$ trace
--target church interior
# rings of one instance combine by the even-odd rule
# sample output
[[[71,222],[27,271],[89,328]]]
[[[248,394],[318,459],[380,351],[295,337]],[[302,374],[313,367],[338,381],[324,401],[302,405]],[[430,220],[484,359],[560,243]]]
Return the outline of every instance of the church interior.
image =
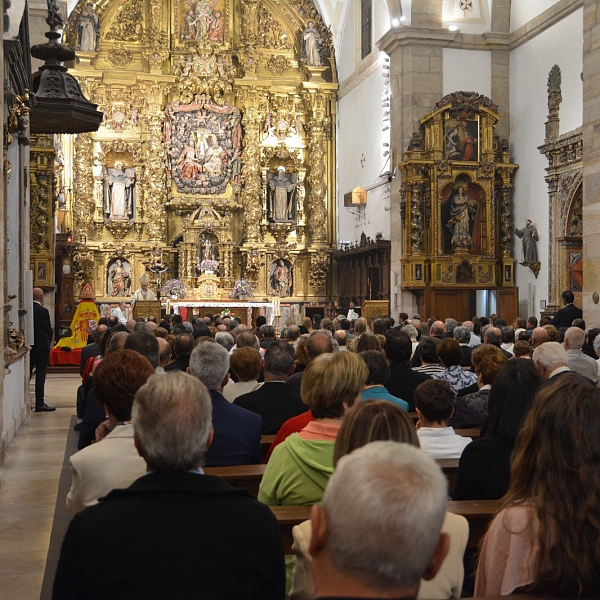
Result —
[[[0,293],[4,307],[3,341],[5,366],[0,381],[0,467],[20,427],[32,419],[28,352],[32,339],[27,317],[31,287],[41,287],[55,332],[54,342],[75,335],[70,328],[81,298],[93,304],[99,316],[150,314],[132,298],[147,273],[152,296],[147,311],[161,309],[188,316],[231,310],[250,320],[262,313],[279,325],[327,311],[332,303],[372,307],[396,318],[399,312],[462,320],[494,313],[507,319],[552,316],[561,305],[561,292],[571,289],[589,327],[600,326],[600,279],[594,264],[600,248],[597,130],[600,119],[600,6],[593,0],[50,0],[4,1],[3,86],[3,180],[0,189]],[[52,62],[31,48],[57,38],[75,51]],[[77,102],[88,107],[70,117]],[[66,86],[56,73],[71,75]]]

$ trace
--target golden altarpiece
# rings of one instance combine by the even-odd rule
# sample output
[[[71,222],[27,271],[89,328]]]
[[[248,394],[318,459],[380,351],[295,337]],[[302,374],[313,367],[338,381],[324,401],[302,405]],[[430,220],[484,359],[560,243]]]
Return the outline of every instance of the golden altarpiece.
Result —
[[[498,120],[497,108],[490,99],[475,93],[457,92],[446,96],[436,104],[435,110],[421,120],[419,131],[414,133],[400,167],[402,171],[401,202],[402,224],[402,288],[416,294],[419,312],[443,318],[450,316],[462,319],[470,318],[474,314],[475,292],[479,290],[496,290],[498,314],[517,317],[518,301],[514,278],[512,205],[512,181],[517,165],[511,163],[507,141],[494,138],[494,127]]]
[[[72,68],[85,93],[105,114],[99,132],[62,138],[65,168],[57,188],[65,190],[66,228],[72,228],[78,247],[73,258],[77,278],[92,277],[98,301],[126,299],[137,289],[140,276],[158,255],[168,271],[161,279],[178,278],[186,285],[188,299],[227,299],[235,281],[242,276],[253,285],[255,299],[276,296],[289,302],[327,299],[327,276],[335,243],[335,115],[337,78],[331,34],[310,1],[282,2],[263,0],[105,0],[93,3],[81,0],[73,11],[65,30],[66,42],[76,48],[78,57]]]

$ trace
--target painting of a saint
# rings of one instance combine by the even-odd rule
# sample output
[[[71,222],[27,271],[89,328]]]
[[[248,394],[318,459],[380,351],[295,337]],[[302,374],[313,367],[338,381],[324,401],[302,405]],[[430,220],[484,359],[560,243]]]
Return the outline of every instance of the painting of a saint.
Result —
[[[135,186],[136,178],[136,171],[134,167],[126,168],[122,161],[116,160],[113,167],[107,167],[105,174],[104,209],[104,217],[108,220],[119,220],[124,221],[134,219]]]
[[[271,294],[280,297],[287,297],[292,295],[292,286],[293,282],[292,278],[291,263],[284,259],[278,259],[272,263],[270,271],[270,278]]]
[[[274,222],[294,222],[296,218],[296,202],[297,188],[296,173],[286,174],[284,167],[279,167],[276,175],[271,177],[268,181],[268,205],[267,216],[269,221]]]
[[[444,124],[445,142],[445,157],[448,160],[461,161],[478,161],[479,124],[477,120],[468,120],[446,119]]]
[[[126,297],[131,295],[130,289],[131,281],[131,270],[128,261],[120,259],[116,259],[109,265],[108,272],[108,295],[114,297]]]
[[[223,44],[223,16],[225,8],[225,0],[196,0],[195,2],[190,0],[184,0],[182,8],[181,37],[181,41],[208,39],[212,42],[219,44]]]

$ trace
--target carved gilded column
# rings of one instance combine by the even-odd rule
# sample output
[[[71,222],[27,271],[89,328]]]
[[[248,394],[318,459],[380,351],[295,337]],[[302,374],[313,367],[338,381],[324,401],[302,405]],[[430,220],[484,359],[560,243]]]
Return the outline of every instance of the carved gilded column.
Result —
[[[245,133],[242,157],[242,177],[244,181],[244,187],[240,197],[244,210],[244,225],[243,242],[259,242],[259,229],[261,218],[261,197],[262,193],[260,155],[260,144],[261,126],[266,106],[266,93],[253,88],[244,88],[238,92],[238,96],[242,103],[243,116],[242,123]]]
[[[74,230],[81,235],[90,236],[92,231],[95,207],[94,192],[95,179],[92,169],[93,162],[93,140],[90,133],[76,134],[74,143],[75,159],[73,165],[74,199],[73,206],[73,212]]]
[[[30,151],[31,206],[30,215],[30,250],[32,255],[41,255],[48,259],[53,259],[53,196],[54,159],[55,155],[52,135],[32,136]]]
[[[327,108],[330,95],[321,91],[309,92],[305,97],[311,114],[305,128],[308,134],[308,175],[306,179],[309,185],[308,205],[309,213],[308,222],[309,238],[312,243],[327,243],[326,227],[327,221],[327,187],[326,152],[327,137],[330,132],[331,123],[328,114]]]
[[[412,253],[423,253],[423,183],[419,182],[411,185],[410,216],[411,218],[410,223],[411,235],[410,237]]]
[[[148,113],[145,119],[148,133],[147,144],[147,157],[144,178],[146,192],[144,201],[139,203],[144,206],[144,216],[145,228],[149,241],[163,242],[166,235],[166,227],[167,221],[165,207],[165,203],[167,199],[167,189],[164,165],[166,160],[162,129],[164,116],[163,109],[164,88],[159,84],[153,84],[149,89]]]

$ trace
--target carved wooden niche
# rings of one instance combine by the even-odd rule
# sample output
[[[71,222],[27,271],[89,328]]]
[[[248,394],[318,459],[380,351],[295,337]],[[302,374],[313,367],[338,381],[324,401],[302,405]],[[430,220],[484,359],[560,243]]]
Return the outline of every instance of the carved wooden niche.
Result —
[[[489,99],[473,92],[456,92],[443,98],[436,104],[436,109],[421,120],[419,131],[414,133],[400,165],[402,172],[401,204],[403,237],[402,252],[402,287],[417,292],[433,287],[453,287],[483,289],[514,286],[514,260],[512,254],[512,213],[511,204],[512,178],[517,165],[511,163],[506,140],[494,139],[493,132],[498,119],[497,106]]]

